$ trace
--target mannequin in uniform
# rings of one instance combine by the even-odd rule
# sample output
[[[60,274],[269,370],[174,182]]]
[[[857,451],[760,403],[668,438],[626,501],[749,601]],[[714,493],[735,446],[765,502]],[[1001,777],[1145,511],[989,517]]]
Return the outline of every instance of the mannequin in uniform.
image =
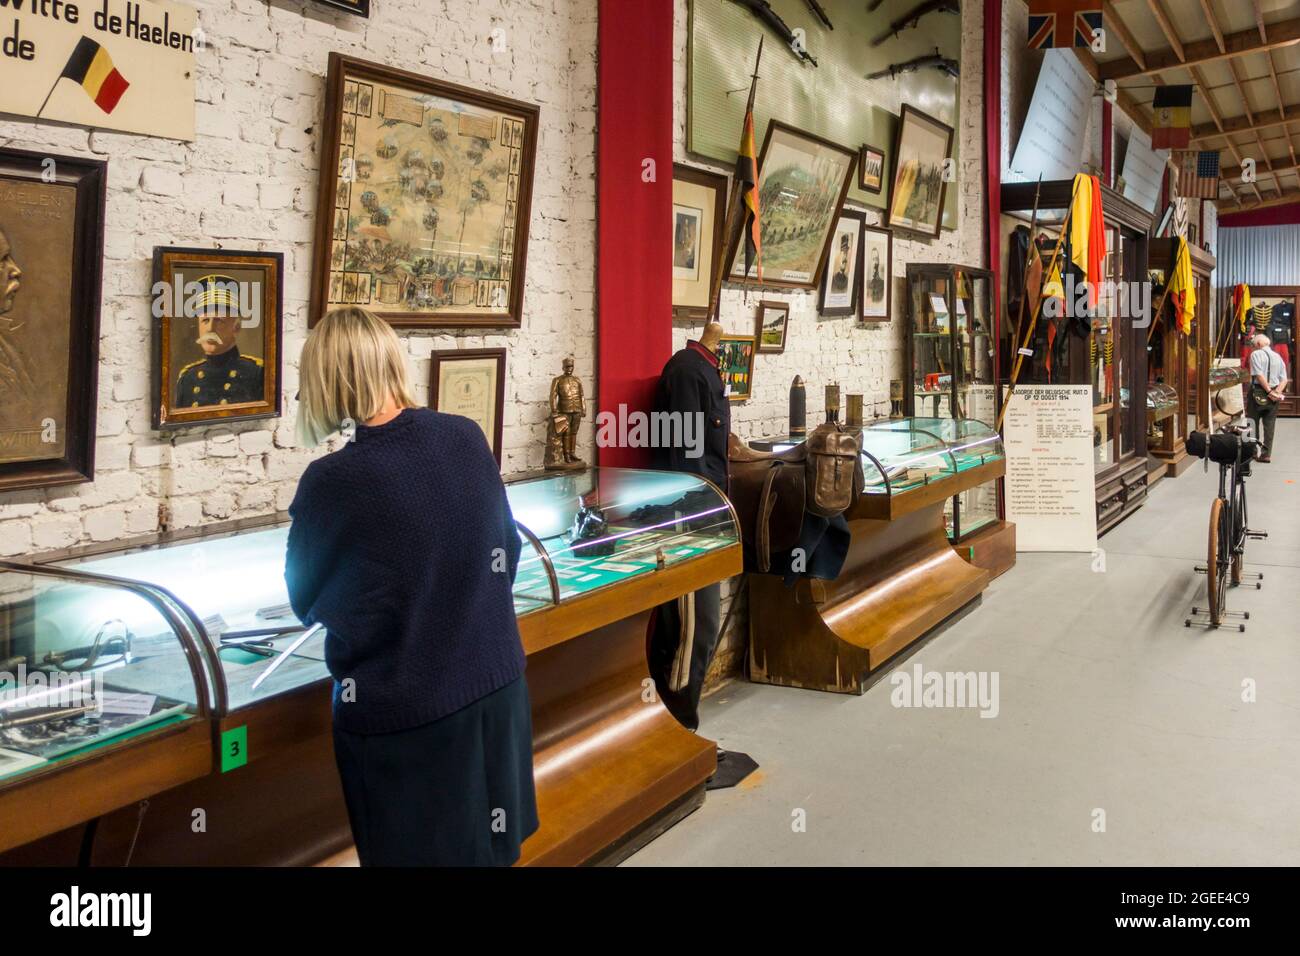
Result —
[[[655,411],[695,417],[695,424],[684,433],[702,435],[700,448],[671,447],[655,449],[655,466],[661,469],[696,474],[711,481],[724,494],[727,488],[727,441],[730,428],[730,410],[716,352],[723,330],[717,322],[708,323],[698,341],[691,340],[666,362],[656,389]],[[664,705],[683,726],[695,731],[699,724],[698,706],[705,677],[720,638],[720,584],[713,584],[658,608],[649,643],[649,669]],[[714,785],[733,785],[737,778],[723,769],[728,757],[747,759],[744,755],[719,753],[719,768]],[[717,778],[729,777],[727,784],[718,784]]]

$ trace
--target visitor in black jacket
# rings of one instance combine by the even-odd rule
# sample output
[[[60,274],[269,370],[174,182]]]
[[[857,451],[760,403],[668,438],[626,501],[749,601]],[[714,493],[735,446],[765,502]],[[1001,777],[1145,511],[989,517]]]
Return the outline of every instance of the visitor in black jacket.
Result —
[[[309,464],[292,503],[286,574],[292,609],[305,624],[324,624],[326,663],[334,680],[334,749],[361,865],[509,865],[519,857],[521,843],[538,827],[533,778],[530,706],[512,591],[521,545],[495,459],[479,427],[467,419],[415,407],[408,386],[400,342],[387,324],[362,308],[330,312],[310,333],[300,361],[299,438],[309,448],[338,430],[348,439],[340,449]]]

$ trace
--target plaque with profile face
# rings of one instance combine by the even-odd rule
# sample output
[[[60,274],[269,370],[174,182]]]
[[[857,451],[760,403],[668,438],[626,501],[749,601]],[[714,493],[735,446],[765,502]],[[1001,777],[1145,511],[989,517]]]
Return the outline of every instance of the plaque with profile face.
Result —
[[[0,492],[93,480],[100,298],[106,171],[106,162],[5,149],[0,150]]]

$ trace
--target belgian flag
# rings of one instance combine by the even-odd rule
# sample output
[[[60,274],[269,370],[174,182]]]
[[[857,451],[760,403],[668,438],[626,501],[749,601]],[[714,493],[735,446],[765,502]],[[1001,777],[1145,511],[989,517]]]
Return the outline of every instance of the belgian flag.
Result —
[[[82,36],[58,79],[68,78],[81,85],[86,92],[101,110],[110,115],[130,84],[116,69],[107,51],[96,42],[88,37]]]
[[[757,279],[762,282],[760,223],[760,206],[758,186],[759,175],[754,138],[754,121],[751,105],[746,112],[735,174],[736,182],[741,191],[744,219],[742,228],[744,245],[744,274],[747,278],[751,267],[757,260]]]
[[[1152,137],[1152,147],[1156,149],[1186,149],[1190,142],[1191,109],[1193,90],[1192,85],[1163,86],[1156,90],[1153,103],[1154,117]]]

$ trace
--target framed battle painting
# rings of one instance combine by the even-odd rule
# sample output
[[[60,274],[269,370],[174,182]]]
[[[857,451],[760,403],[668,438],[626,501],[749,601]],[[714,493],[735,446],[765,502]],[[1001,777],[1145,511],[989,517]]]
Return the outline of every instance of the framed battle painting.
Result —
[[[753,264],[746,275],[739,233],[730,239],[728,280],[735,282],[756,282],[763,286],[812,290],[817,288],[828,254],[831,235],[850,186],[858,152],[771,119],[761,151],[759,169],[762,279],[758,277],[758,263]]]
[[[0,492],[93,481],[101,282],[107,171],[107,162],[0,148]]]
[[[727,176],[675,163],[673,183],[673,283],[672,306],[674,319],[701,320],[707,316],[714,280],[721,268],[723,236],[728,187]]]
[[[501,462],[506,360],[506,349],[437,350],[431,353],[430,392],[430,405],[436,411],[468,417],[479,426],[500,467]]]
[[[860,149],[858,169],[858,186],[866,192],[877,195],[881,193],[883,187],[884,151],[868,145],[863,145]]]
[[[937,239],[941,231],[946,188],[945,167],[951,151],[954,134],[953,128],[905,103],[902,108],[894,152],[894,165],[886,225],[893,229],[901,229]]]
[[[283,253],[176,247],[154,247],[151,297],[153,316],[151,398],[154,428],[162,430],[220,422],[233,422],[277,417],[281,412]]]
[[[788,302],[773,300],[762,300],[759,304],[756,317],[756,336],[758,353],[778,354],[784,352],[788,328],[790,306]]]
[[[335,53],[330,53],[309,324],[314,325],[329,309],[344,305],[362,305],[397,327],[517,327],[521,325],[529,222],[539,114],[539,107]]]

